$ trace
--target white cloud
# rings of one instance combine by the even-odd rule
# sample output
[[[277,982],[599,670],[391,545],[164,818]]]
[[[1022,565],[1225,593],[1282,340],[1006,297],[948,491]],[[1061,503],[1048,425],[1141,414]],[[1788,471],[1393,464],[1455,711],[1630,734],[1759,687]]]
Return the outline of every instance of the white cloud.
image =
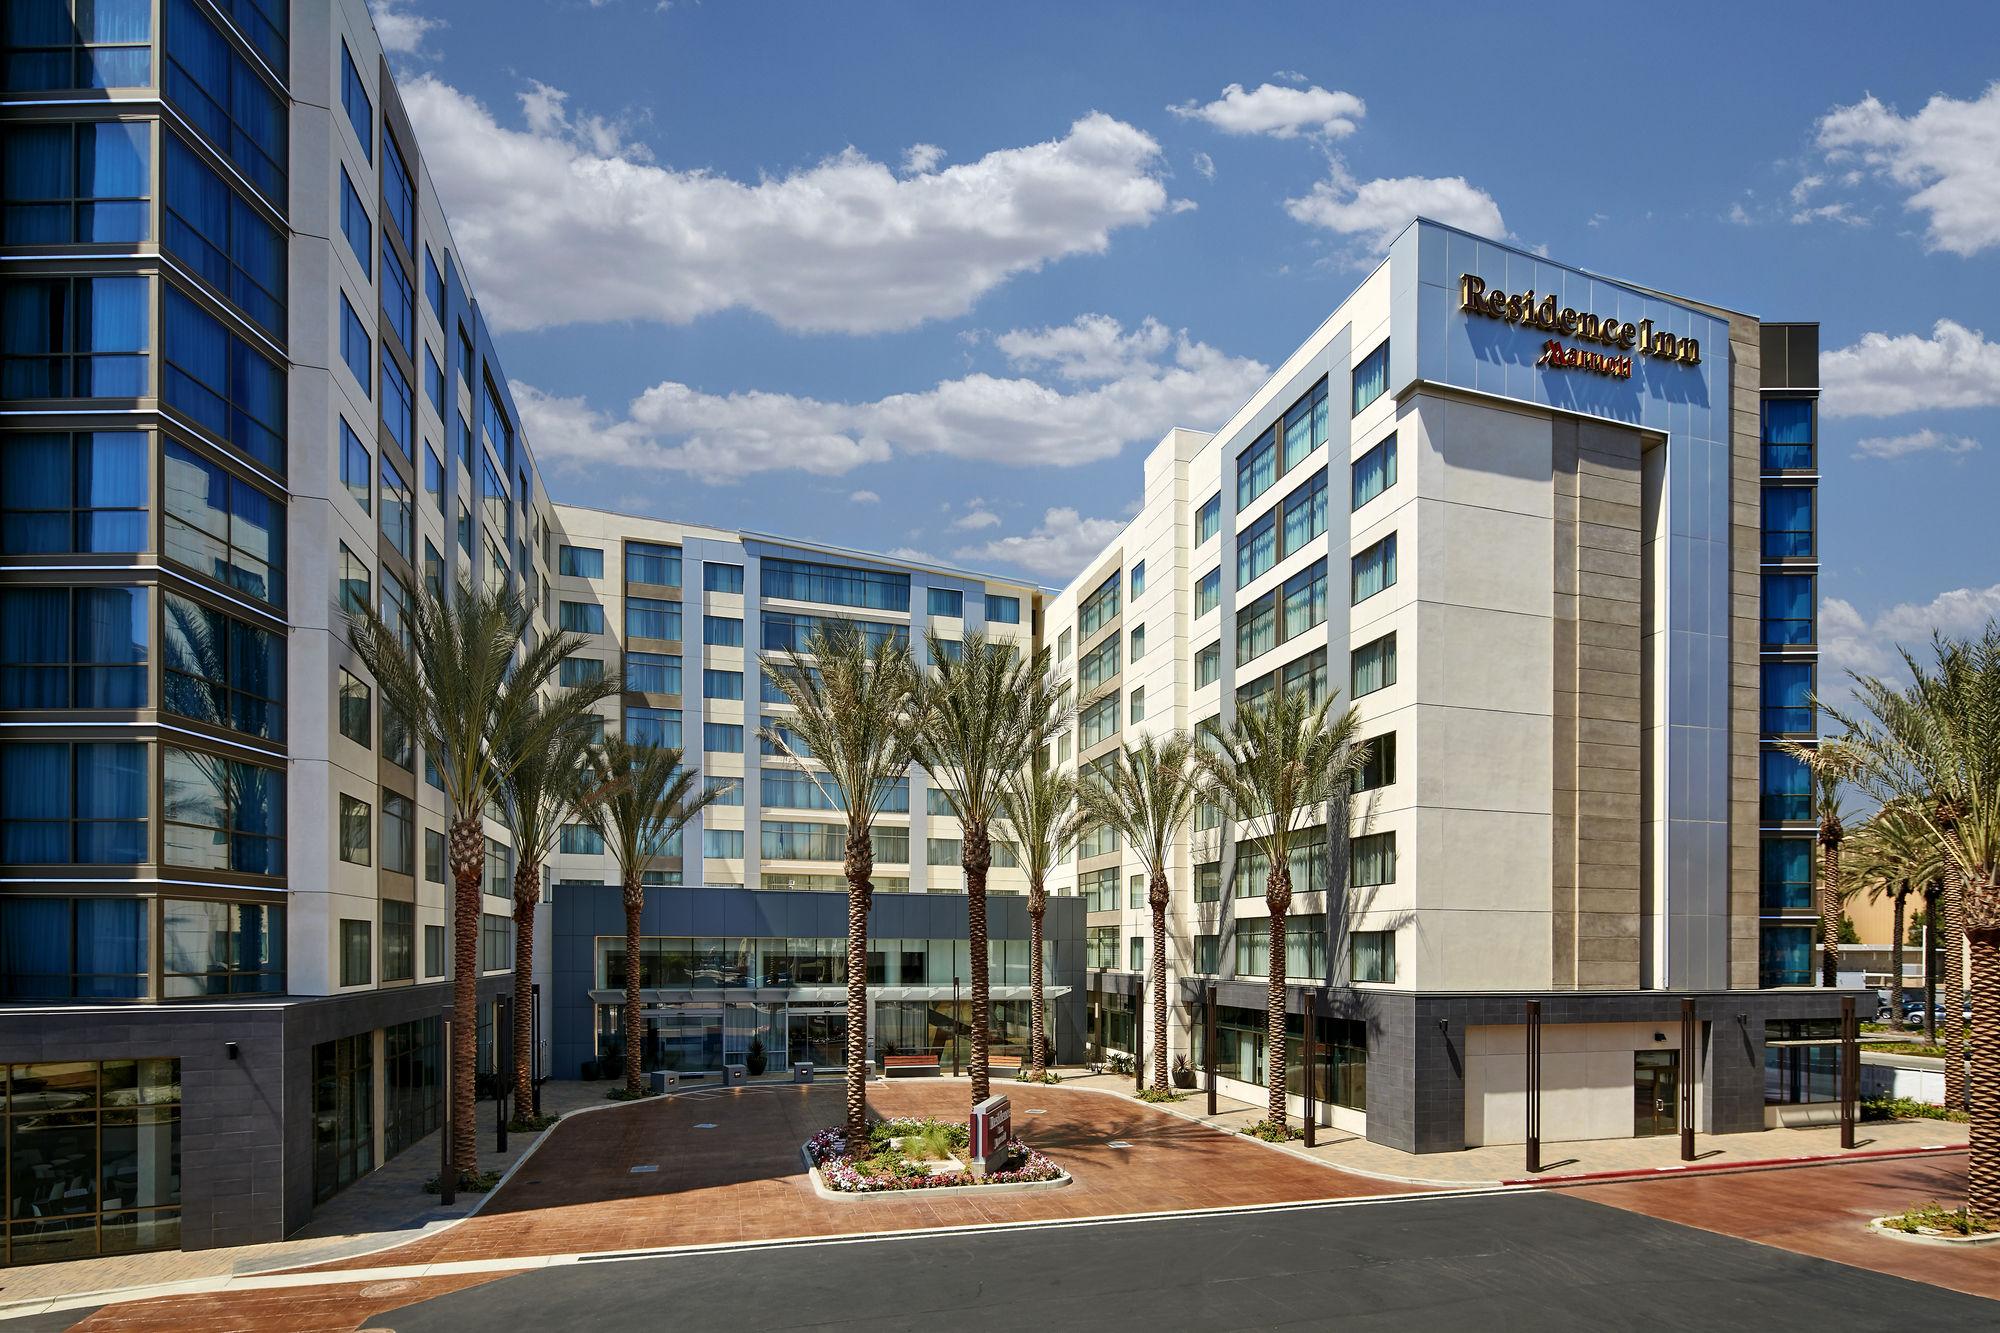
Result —
[[[1482,235],[1503,239],[1510,235],[1494,197],[1460,177],[1429,178],[1425,177],[1382,178],[1355,183],[1337,162],[1329,178],[1316,183],[1308,195],[1286,200],[1286,212],[1301,223],[1359,237],[1373,252],[1384,250],[1412,219],[1420,215]]]
[[[2000,617],[2000,582],[1984,588],[1965,587],[1946,591],[1923,603],[1900,603],[1871,618],[1841,598],[1826,598],[1821,601],[1819,631],[1822,665],[1820,675],[1822,695],[1837,702],[1847,697],[1848,672],[1899,680],[1906,679],[1906,669],[1897,648],[1908,648],[1922,660],[1929,658],[1928,645],[1934,631],[1961,638],[1981,632],[1988,622]]]
[[[1983,333],[1945,318],[1936,322],[1928,340],[1915,334],[1867,333],[1853,345],[1826,353],[1821,360],[1824,411],[1827,416],[1887,416],[1911,411],[2000,406],[2000,344],[1987,341]]]
[[[1753,219],[1741,202],[1732,202],[1729,212],[1726,216],[1726,220],[1735,225],[1748,226],[1753,224]]]
[[[1071,325],[1009,332],[993,340],[1015,370],[1050,369],[1069,386],[1055,388],[1020,373],[1003,377],[979,371],[920,390],[853,404],[759,391],[712,395],[669,380],[644,392],[619,416],[516,380],[515,399],[539,456],[548,462],[667,470],[724,481],[782,468],[834,475],[899,454],[932,454],[1001,464],[1071,466],[1109,458],[1133,443],[1151,444],[1174,425],[1220,423],[1269,372],[1256,360],[1232,357],[1149,320],[1130,333],[1104,316],[1082,316]]]
[[[977,160],[904,177],[851,147],[799,171],[746,183],[711,173],[657,165],[618,121],[570,112],[564,92],[535,83],[522,96],[522,127],[503,126],[478,100],[427,74],[405,84],[404,97],[471,270],[482,275],[488,317],[502,330],[633,319],[683,323],[728,308],[754,309],[787,328],[855,332],[895,329],[962,314],[983,294],[1015,275],[1067,256],[1103,252],[1117,229],[1148,224],[1168,207],[1157,141],[1129,124],[1092,112],[1052,141],[992,151]]]
[[[998,515],[982,506],[976,506],[953,522],[952,526],[956,529],[968,531],[977,531],[1000,525],[1001,520]]]
[[[1863,438],[1857,442],[1856,451],[1859,457],[1887,460],[1898,459],[1915,453],[1934,452],[1949,454],[1964,454],[1979,450],[1979,442],[1967,436],[1949,436],[1927,427],[1913,432],[1895,436]]]
[[[1267,83],[1247,92],[1241,84],[1231,83],[1217,100],[1202,104],[1191,101],[1168,108],[1175,116],[1202,121],[1231,135],[1260,134],[1287,140],[1305,134],[1331,139],[1353,134],[1366,109],[1362,99],[1350,93],[1313,86],[1304,89]]]
[[[875,491],[866,489],[852,491],[848,498],[850,503],[861,504],[870,504],[879,503],[881,499],[880,495]]]
[[[1059,584],[1067,582],[1123,530],[1127,520],[1113,518],[1085,520],[1074,508],[1062,507],[1046,509],[1039,527],[1027,534],[1002,537],[974,547],[957,550],[957,559],[979,565],[1002,565],[1025,569]]]
[[[378,38],[387,54],[424,57],[430,54],[425,48],[425,41],[429,34],[448,25],[444,20],[421,15],[405,7],[405,0],[368,0]]]
[[[927,173],[935,169],[945,158],[945,150],[936,144],[920,143],[911,146],[905,150],[903,161],[903,171],[906,176]]]
[[[1872,95],[1850,105],[1837,107],[1816,123],[1816,144],[1833,166],[1854,163],[1905,193],[1904,208],[1928,215],[1928,246],[1967,257],[2000,243],[2000,82],[1994,82],[1974,101],[1935,95],[1916,114],[1904,117]]]
[[[1811,207],[1795,209],[1790,216],[1790,221],[1795,224],[1809,224],[1813,222],[1826,221],[1838,222],[1848,226],[1865,227],[1871,225],[1871,219],[1864,215],[1853,212],[1848,201],[1836,201]]]
[[[1211,156],[1207,152],[1197,151],[1192,156],[1192,163],[1197,172],[1207,180],[1214,180],[1216,173],[1215,165]]]

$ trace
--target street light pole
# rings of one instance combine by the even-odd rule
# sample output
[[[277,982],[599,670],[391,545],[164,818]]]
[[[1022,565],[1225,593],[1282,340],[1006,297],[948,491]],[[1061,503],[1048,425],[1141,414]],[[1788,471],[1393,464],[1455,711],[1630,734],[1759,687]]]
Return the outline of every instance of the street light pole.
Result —
[[[453,1086],[452,1053],[452,1018],[444,1017],[443,1022],[442,1069],[442,1086],[445,1111],[440,1120],[440,1166],[439,1173],[440,1203],[447,1206],[455,1203],[456,1170],[452,1158],[451,1142],[453,1133],[453,1119],[450,1090]]]

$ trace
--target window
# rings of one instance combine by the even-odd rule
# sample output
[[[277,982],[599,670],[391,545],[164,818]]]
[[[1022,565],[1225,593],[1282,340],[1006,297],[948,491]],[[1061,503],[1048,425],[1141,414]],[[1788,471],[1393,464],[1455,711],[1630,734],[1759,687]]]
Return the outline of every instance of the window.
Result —
[[[1815,424],[1815,401],[1810,398],[1764,398],[1762,405],[1762,467],[1765,472],[1809,470],[1814,467]]]
[[[282,212],[288,203],[285,173],[289,139],[288,104],[190,0],[166,0],[164,93],[220,154],[230,161],[257,190]],[[284,70],[289,62],[280,59],[275,66]]]
[[[372,392],[372,378],[373,344],[367,329],[344,292],[341,292],[340,355],[365,395]]]
[[[1079,610],[1079,635],[1087,641],[1120,613],[1122,580],[1115,572],[1083,601]]]
[[[1386,339],[1352,369],[1352,414],[1358,414],[1387,392],[1390,342]]]
[[[760,585],[762,596],[869,609],[904,611],[909,610],[910,577],[905,574],[766,557],[760,564]]]
[[[466,505],[460,502],[457,526],[457,539],[460,547],[469,559],[473,551],[472,523],[470,513]]]
[[[985,598],[985,617],[989,623],[1020,624],[1021,605],[1019,597],[989,594]]]
[[[1220,529],[1220,494],[1218,493],[1203,503],[1197,511],[1195,545],[1199,546],[1217,535]]]
[[[147,436],[138,432],[35,432],[0,435],[0,554],[139,551],[145,547],[151,452]]]
[[[1086,926],[1086,967],[1092,969],[1107,969],[1116,968],[1118,964],[1117,949],[1120,931],[1116,925]]]
[[[1195,868],[1193,895],[1195,903],[1208,903],[1220,901],[1221,896],[1222,870],[1220,861],[1200,863]]]
[[[396,224],[405,243],[414,247],[416,239],[414,212],[415,204],[413,184],[402,155],[392,135],[385,131],[382,137],[383,163],[382,169],[384,204],[387,214]]]
[[[1143,657],[1146,649],[1146,627],[1142,625],[1133,629],[1130,633],[1130,646],[1128,660],[1136,661]]]
[[[339,921],[340,986],[366,985],[371,982],[372,927],[370,922],[363,920],[343,919]]]
[[[15,865],[60,864],[134,864],[147,859],[148,748],[138,743],[12,742],[0,745],[0,863]]]
[[[1392,984],[1396,981],[1396,935],[1392,930],[1354,931],[1350,937],[1352,956],[1352,979],[1356,982]]]
[[[274,605],[283,603],[284,507],[256,488],[178,442],[167,439],[164,443],[162,547],[164,556],[236,591]],[[12,494],[12,484],[0,480],[1,493]],[[97,483],[89,482],[94,495]]]
[[[148,393],[149,279],[141,277],[10,279],[0,291],[0,398],[136,397]]]
[[[424,860],[422,877],[428,882],[442,884],[446,882],[446,843],[442,831],[428,828],[423,831]]]
[[[1219,679],[1221,656],[1219,640],[1197,651],[1195,662],[1195,684],[1197,688],[1213,683]]]
[[[174,865],[273,875],[284,873],[285,778],[281,771],[173,746],[162,748],[164,780],[165,861]]]
[[[425,292],[427,300],[442,326],[445,300],[444,281],[435,257],[427,245],[424,249],[425,271]]]
[[[372,577],[368,566],[342,542],[339,546],[339,606],[350,615],[360,615],[372,606]]]
[[[703,855],[705,859],[718,859],[741,860],[744,854],[744,831],[740,829],[703,829]]]
[[[682,741],[682,715],[680,710],[632,706],[625,708],[625,738],[629,743],[679,749]]]
[[[5,206],[3,236],[14,244],[137,243],[150,237],[147,202],[151,189],[150,137],[143,122],[104,121],[92,124],[17,125],[6,130],[0,158],[4,158]]]
[[[1220,936],[1215,934],[1198,934],[1193,937],[1192,970],[1197,975],[1213,976],[1219,972],[1220,947]]]
[[[679,641],[682,637],[682,608],[679,602],[627,596],[625,607],[625,632],[628,638],[645,638],[668,641]]]
[[[1326,616],[1325,560],[1319,560],[1285,580],[1281,590],[1279,642],[1288,642],[1309,629],[1324,623]]]
[[[1277,609],[1275,595],[1268,592],[1239,613],[1237,619],[1236,665],[1241,666],[1277,646]]]
[[[46,0],[38,5],[14,5],[15,13],[9,17],[7,75],[9,90],[45,90],[79,88],[142,87],[150,85],[150,6],[143,3],[112,4],[82,0],[73,5],[67,0]]]
[[[743,621],[739,618],[712,616],[704,616],[704,644],[712,646],[743,647]]]
[[[514,950],[514,929],[512,920],[505,916],[486,913],[480,917],[480,970],[487,973],[511,970]],[[497,862],[504,867],[508,859],[502,855]],[[501,889],[508,887],[503,883]]]
[[[1143,937],[1134,936],[1128,940],[1128,958],[1129,970],[1135,972],[1144,972],[1145,941]]]
[[[1762,642],[1766,647],[1811,645],[1815,639],[1813,596],[1814,576],[1807,574],[1767,574],[1762,575]]]
[[[1797,822],[1812,818],[1810,772],[1799,759],[1778,750],[1762,750],[1759,757],[1761,818],[1766,822]]]
[[[406,559],[412,559],[415,516],[409,486],[385,452],[380,460],[381,514],[381,531],[391,546]]]
[[[1080,659],[1078,667],[1079,692],[1088,695],[1120,674],[1120,640],[1114,636],[1107,639]]]
[[[340,226],[352,252],[359,263],[364,275],[372,275],[373,228],[372,221],[344,166],[340,168],[341,188]]]
[[[1328,432],[1327,382],[1322,379],[1287,411],[1282,423],[1283,439],[1283,459],[1281,471],[1289,472],[1326,441]]]
[[[574,688],[593,684],[604,679],[604,663],[602,659],[572,655],[564,658],[559,667],[559,684],[565,688]]]
[[[559,605],[559,626],[562,631],[575,633],[604,634],[604,618],[602,606],[596,603],[583,603],[562,600]]]
[[[1277,429],[1275,424],[1237,458],[1236,467],[1237,500],[1236,509],[1239,514],[1275,483],[1278,474]]]
[[[1365,792],[1393,785],[1396,780],[1396,733],[1391,731],[1372,738],[1365,743],[1369,752],[1353,787],[1356,792]]]
[[[1289,494],[1282,503],[1279,531],[1279,559],[1284,559],[1304,549],[1307,544],[1325,532],[1327,516],[1327,473],[1322,469]]]
[[[560,829],[558,848],[561,854],[598,856],[605,854],[605,846],[602,835],[596,828],[581,824],[567,824]]]
[[[339,857],[344,862],[364,866],[371,864],[372,831],[371,826],[372,812],[369,803],[342,793],[339,797]]]
[[[426,372],[426,389],[427,395],[442,420],[446,398],[446,386],[445,373],[434,350],[427,344],[424,349]]]
[[[382,814],[380,836],[381,868],[386,871],[414,876],[414,837],[415,829],[413,804],[407,797],[385,792],[382,799]],[[404,978],[398,978],[385,975],[385,979],[406,979],[406,973]]]
[[[1137,687],[1130,691],[1129,698],[1129,722],[1135,724],[1145,720],[1145,691],[1143,687]]]
[[[1353,650],[1351,657],[1351,674],[1350,697],[1356,698],[1396,684],[1396,635],[1391,633]]]
[[[744,590],[744,567],[738,564],[703,562],[704,591],[742,596]]]
[[[587,578],[602,578],[604,569],[602,549],[564,545],[559,546],[558,561],[558,573],[564,576]]]
[[[0,1000],[17,1001],[60,999],[135,999],[147,996],[149,952],[148,904],[137,898],[0,897]]]
[[[1814,555],[1814,490],[1810,487],[1788,486],[1766,486],[1762,492],[1762,553],[1765,560],[1808,558]]]
[[[1351,601],[1357,604],[1396,584],[1396,534],[1392,533],[1351,558]]]
[[[1277,561],[1276,523],[1277,511],[1272,509],[1237,536],[1237,587],[1241,589],[1272,568]]]
[[[343,417],[339,422],[341,443],[340,464],[341,480],[350,496],[364,513],[372,513],[373,461],[365,447]]]
[[[1324,916],[1314,914],[1288,917],[1285,924],[1286,955],[1285,963],[1287,979],[1324,978],[1326,971]],[[1267,977],[1269,969],[1269,928],[1261,921],[1239,921],[1234,934],[1236,972],[1239,977]],[[1218,1044],[1226,1053],[1232,1043],[1219,1040]],[[1260,1031],[1265,1017],[1260,1011],[1256,1013]],[[1301,1026],[1298,1030],[1300,1038],[1304,1034]]]
[[[1355,887],[1370,887],[1395,883],[1396,857],[1396,834],[1392,831],[1352,838],[1350,849],[1351,881]]]
[[[406,650],[411,647],[411,604],[408,589],[394,574],[384,570],[379,613],[387,629]]]
[[[1216,609],[1220,602],[1220,588],[1221,572],[1219,567],[1203,575],[1197,582],[1195,594],[1195,614],[1198,619]]]
[[[381,346],[379,359],[382,370],[382,388],[381,419],[391,436],[407,455],[414,447],[415,399],[408,380],[385,341]]]
[[[1394,485],[1397,478],[1396,436],[1392,434],[1369,450],[1351,465],[1352,509],[1356,510]]]
[[[806,651],[815,632],[823,630],[829,633],[854,632],[859,634],[865,646],[873,647],[884,642],[907,643],[908,631],[905,626],[864,620],[821,617],[789,613],[765,612],[762,618],[762,648],[768,651]]]
[[[426,924],[423,928],[424,950],[424,974],[427,979],[444,977],[446,969],[446,931],[442,925]]]
[[[138,708],[147,703],[148,603],[144,589],[120,587],[8,587],[0,588],[0,708]]]
[[[284,373],[169,284],[164,300],[162,398],[167,404],[269,468],[282,469],[286,397]]]
[[[435,504],[441,516],[445,513],[444,492],[444,469],[441,459],[434,448],[426,446],[425,450],[424,479],[424,486],[427,493],[435,497]]]
[[[1760,909],[1767,913],[1792,912],[1813,912],[1815,908],[1813,888],[1815,844],[1813,838],[1764,838],[1760,850]]]
[[[723,777],[711,776],[706,779],[706,789],[715,793],[712,803],[717,806],[742,807],[744,803],[744,780],[739,777]]]
[[[373,105],[365,82],[343,40],[341,94],[342,104],[366,159],[372,163],[374,154],[373,135]]]
[[[930,586],[927,590],[927,614],[934,618],[963,618],[963,591],[955,589]]]
[[[1060,632],[1058,637],[1055,660],[1058,663],[1067,661],[1071,652],[1072,633],[1070,629],[1066,628]]]
[[[703,672],[703,697],[708,699],[741,701],[744,697],[744,677],[741,671],[706,668]],[[630,676],[630,670],[628,666],[628,681]]]
[[[275,741],[284,738],[285,639],[282,634],[260,628],[172,592],[162,592],[162,707],[166,712]]]
[[[1081,737],[1080,743],[1085,749],[1118,735],[1120,729],[1118,692],[1113,692],[1084,709],[1079,718]]]
[[[626,541],[625,546],[625,577],[628,582],[643,583],[677,588],[681,586],[681,547],[633,541]]]
[[[383,900],[380,905],[382,920],[382,938],[381,981],[388,982],[412,980],[414,975],[414,904],[406,901]]]
[[[744,753],[744,727],[740,724],[729,724],[707,721],[704,725],[704,750],[717,753]]]
[[[1767,734],[1809,736],[1816,732],[1816,719],[1812,699],[1814,668],[1810,662],[1767,662],[1762,665],[1762,730]]]
[[[284,337],[287,282],[287,239],[173,133],[164,133],[163,244],[244,315],[276,338]],[[363,268],[367,268],[366,247],[370,239],[365,211],[360,220]],[[343,200],[342,228],[350,227],[348,204]]]
[[[281,993],[285,990],[286,924],[284,907],[219,902],[170,900],[163,903],[162,950],[163,990],[167,999],[247,993]]]
[[[405,352],[415,355],[416,345],[414,332],[415,294],[412,282],[386,231],[381,239],[382,273],[382,307]]]
[[[625,656],[624,688],[632,692],[679,695],[682,691],[682,658],[675,654],[628,652]]]
[[[372,747],[372,690],[368,684],[343,668],[338,671],[337,693],[338,697],[337,716],[339,734],[365,747]]]

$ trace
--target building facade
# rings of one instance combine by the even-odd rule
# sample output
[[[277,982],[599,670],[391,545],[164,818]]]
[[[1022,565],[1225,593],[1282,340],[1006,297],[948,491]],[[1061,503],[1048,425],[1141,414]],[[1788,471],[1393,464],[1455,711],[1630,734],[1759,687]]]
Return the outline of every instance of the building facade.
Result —
[[[607,713],[607,726],[686,749],[737,800],[711,809],[648,877],[691,896],[649,906],[645,965],[681,982],[700,972],[703,1006],[670,987],[649,996],[650,1062],[691,1070],[765,1040],[772,1062],[837,1049],[825,1011],[829,815],[758,750],[758,650],[798,641],[817,615],[849,615],[889,633],[1033,635],[1034,590],[950,571],[552,506],[364,0],[48,0],[9,7],[0,124],[5,190],[0,279],[0,1111],[6,1193],[0,1260],[13,1265],[153,1248],[198,1248],[282,1238],[325,1200],[436,1128],[450,964],[444,796],[347,641],[346,614],[365,604],[395,623],[423,587],[507,586],[535,606],[534,633],[581,627],[593,646],[563,670],[624,669],[632,687]],[[568,1076],[601,1059],[611,961],[596,948],[609,865],[579,829],[565,838],[542,919],[544,1070]],[[946,993],[964,947],[964,902],[943,897],[877,908],[878,932],[902,946],[882,966],[898,985],[879,1040],[913,1045],[956,1032]],[[954,834],[913,774],[909,808],[884,819],[883,896],[958,887]],[[513,860],[505,825],[489,819],[480,952],[482,1066],[494,1058],[500,996],[511,989]],[[994,933],[1003,978],[1019,983],[1026,924],[1003,910]],[[1053,970],[1080,965],[1080,927],[1057,937]]]
[[[1755,1128],[1830,1096],[1832,994],[1769,989],[1810,984],[1810,838],[1802,769],[1774,741],[1812,735],[1816,325],[1781,325],[1600,277],[1423,220],[1217,433],[1174,430],[1147,457],[1140,513],[1044,611],[1044,643],[1077,684],[1078,725],[1056,756],[1086,773],[1137,733],[1221,728],[1268,690],[1301,688],[1357,708],[1372,757],[1343,820],[1321,814],[1293,861],[1286,971],[1294,1031],[1289,1080],[1301,1095],[1305,1013],[1317,1003],[1315,1094],[1330,1121],[1415,1152],[1522,1139],[1526,1105],[1526,999],[1544,1004],[1545,1137],[1588,1138],[1674,1130],[1682,1081],[1693,1080],[1700,1128]],[[1225,1086],[1254,1100],[1265,1071],[1266,870],[1259,829],[1204,806],[1176,856],[1170,930],[1171,1044],[1201,1062],[1197,1029],[1212,992]],[[1130,1049],[1149,935],[1139,868],[1106,830],[1080,845],[1074,885],[1086,902],[1087,1034],[1094,1046]],[[1699,1040],[1683,1052],[1678,1034],[1683,997],[1699,1009]]]

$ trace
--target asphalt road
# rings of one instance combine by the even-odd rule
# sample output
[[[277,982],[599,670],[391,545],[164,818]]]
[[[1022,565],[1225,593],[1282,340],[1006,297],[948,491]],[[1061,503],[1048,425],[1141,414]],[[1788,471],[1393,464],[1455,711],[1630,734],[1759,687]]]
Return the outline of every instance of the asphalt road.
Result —
[[[587,1327],[598,1333],[668,1327],[971,1330],[1122,1330],[1278,1328],[1533,1330],[1816,1329],[2000,1328],[2000,1303],[1724,1237],[1571,1197],[1512,1193],[1125,1223],[1027,1227],[976,1233],[806,1244],[567,1266],[488,1283],[380,1315],[371,1326],[403,1333],[507,1327]]]

